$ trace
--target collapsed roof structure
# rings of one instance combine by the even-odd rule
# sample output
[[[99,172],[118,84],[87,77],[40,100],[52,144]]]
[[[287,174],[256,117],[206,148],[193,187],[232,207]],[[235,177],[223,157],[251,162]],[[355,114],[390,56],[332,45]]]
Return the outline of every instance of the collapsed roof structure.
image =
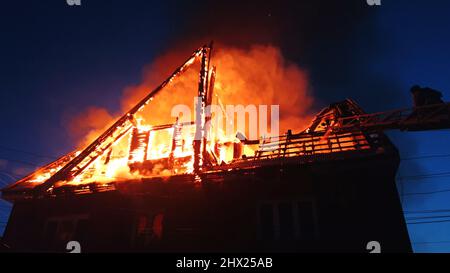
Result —
[[[309,234],[308,240],[317,239],[319,232],[298,230],[303,216],[309,224],[321,227],[322,244],[305,244],[299,250],[330,250],[332,243],[324,243],[340,231],[356,243],[348,245],[350,250],[358,249],[357,240],[366,239],[345,228],[349,225],[360,226],[361,217],[367,220],[369,216],[362,216],[358,209],[371,211],[370,217],[377,219],[383,216],[390,229],[367,228],[366,234],[376,234],[390,240],[397,236],[399,242],[387,242],[392,251],[410,250],[409,240],[396,193],[394,176],[399,163],[398,152],[383,133],[384,129],[397,129],[408,131],[450,128],[450,104],[445,103],[372,114],[368,114],[352,99],[333,104],[319,112],[305,131],[295,133],[289,131],[279,136],[250,140],[238,133],[234,139],[223,141],[208,126],[207,106],[211,104],[216,70],[210,63],[212,45],[205,45],[197,50],[165,80],[86,147],[72,152],[41,168],[3,190],[1,197],[16,204],[5,235],[5,241],[19,249],[29,248],[36,233],[30,231],[31,227],[47,231],[57,215],[64,215],[80,202],[102,207],[110,198],[130,210],[144,209],[153,212],[150,221],[135,215],[126,215],[130,225],[141,220],[138,233],[146,238],[139,246],[149,247],[148,240],[152,241],[150,250],[181,250],[181,243],[176,244],[171,240],[163,247],[151,240],[161,240],[162,217],[173,209],[171,201],[191,207],[205,218],[183,211],[192,218],[184,224],[194,221],[207,222],[204,226],[192,228],[203,234],[198,238],[191,234],[183,239],[197,238],[198,249],[236,249],[252,238],[257,242],[265,236],[281,238],[286,231],[292,239],[306,240],[302,233]],[[200,62],[200,68],[197,94],[200,99],[195,121],[160,125],[141,124],[135,115],[152,101],[154,97],[196,62]],[[229,220],[223,227],[229,228],[233,220],[227,214],[238,209],[229,204],[232,199],[248,213],[252,207],[261,205],[257,218],[249,217],[251,223],[244,221],[245,215],[237,221],[243,225],[269,227],[269,231],[262,228],[252,237],[250,228],[246,228],[242,237],[226,233],[226,238],[236,237],[241,239],[209,245],[213,231],[224,223],[216,220],[214,214]],[[333,204],[347,202],[348,216],[357,218],[332,232],[328,225],[335,220]],[[134,200],[136,196],[147,195],[153,200],[161,200],[158,204],[151,202],[136,206],[136,202],[117,200],[117,194]],[[262,243],[267,249],[298,250],[299,246],[291,243],[274,243]],[[369,191],[377,193],[387,202],[375,206],[363,200]],[[288,214],[295,214],[294,221],[282,223],[282,204],[295,204]],[[104,242],[90,237],[91,250],[106,250]],[[300,214],[304,204],[298,200],[314,200],[314,208]],[[29,229],[24,229],[22,222],[31,215],[39,215]],[[192,193],[190,189],[181,198],[178,193],[185,187],[192,188],[193,199],[184,199]],[[201,214],[207,204],[218,209],[213,213]],[[206,191],[200,197],[195,189],[199,187]],[[183,209],[177,209],[174,214],[182,218]],[[79,215],[90,215],[84,204],[85,211],[75,213]],[[73,234],[64,239],[76,237],[76,228],[71,228]],[[118,175],[118,168],[126,168],[125,174]],[[58,225],[52,229],[55,234],[62,229]],[[290,225],[293,230],[283,230],[284,225]],[[76,223],[86,218],[76,216]],[[47,249],[42,242],[38,250]],[[160,199],[169,195],[172,201]],[[261,247],[260,242],[248,245]],[[90,195],[89,199],[79,199],[86,195]],[[101,220],[110,217],[102,214]],[[98,225],[90,231],[101,229]],[[368,178],[368,173],[377,174]],[[22,230],[21,239],[17,230]],[[322,222],[318,224],[318,213]]]

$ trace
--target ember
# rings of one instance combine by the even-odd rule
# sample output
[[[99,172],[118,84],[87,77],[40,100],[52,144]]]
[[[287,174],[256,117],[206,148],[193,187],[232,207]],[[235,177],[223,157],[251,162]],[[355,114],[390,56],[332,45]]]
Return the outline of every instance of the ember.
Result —
[[[303,72],[297,67],[286,62],[277,49],[269,46],[256,46],[247,51],[233,48],[219,50],[214,56],[214,62],[210,61],[212,47],[206,46],[195,51],[189,59],[152,92],[148,94],[147,87],[160,79],[164,67],[178,57],[169,53],[156,61],[143,84],[126,90],[123,106],[131,109],[114,123],[110,121],[111,116],[104,109],[90,108],[87,117],[83,115],[72,123],[72,133],[78,128],[90,129],[85,134],[87,138],[81,148],[69,155],[36,172],[26,179],[26,182],[51,185],[62,180],[68,184],[77,184],[126,180],[143,177],[189,174],[204,167],[230,163],[243,157],[248,158],[255,156],[258,145],[244,145],[236,136],[237,129],[241,129],[247,135],[255,135],[255,126],[240,126],[239,113],[228,112],[230,104],[246,104],[283,103],[283,117],[280,121],[282,128],[291,128],[304,129],[306,112],[312,101],[307,91],[307,82]],[[173,117],[167,113],[172,108],[172,116],[177,105],[187,105],[192,104],[194,96],[185,96],[196,89],[200,98],[200,107],[193,113],[178,113]],[[270,124],[260,124],[261,134],[256,133],[256,137],[262,139],[268,135],[279,136],[278,130],[269,134]],[[261,119],[268,115],[267,110],[254,117]],[[105,124],[110,124],[109,129],[99,126],[102,117]],[[158,102],[151,103],[151,107],[146,107],[158,95]],[[293,107],[301,100],[304,107]],[[282,88],[285,92],[276,93],[276,88]],[[245,122],[245,117],[247,109],[242,107]],[[136,103],[136,97],[145,98]],[[169,89],[164,93],[158,93],[163,89]],[[92,135],[101,135],[93,140]],[[168,125],[157,125],[167,121]],[[189,70],[190,66],[199,68]],[[200,122],[192,122],[193,118]],[[216,64],[219,68],[217,74]]]
[[[309,126],[305,126],[306,113],[312,101],[308,94],[304,73],[295,66],[286,63],[276,48],[258,46],[246,51],[235,49],[220,50],[215,56],[215,61],[211,61],[212,45],[197,50],[167,78],[151,92],[146,92],[148,84],[160,78],[158,68],[174,57],[169,55],[157,61],[152,68],[156,69],[143,84],[127,90],[123,105],[128,106],[139,96],[143,97],[114,122],[104,120],[110,127],[106,129],[94,140],[90,139],[84,146],[29,175],[16,183],[17,185],[32,184],[36,191],[45,192],[62,185],[86,185],[94,184],[110,186],[110,182],[137,180],[144,178],[204,173],[217,170],[229,170],[279,158],[300,158],[305,161],[310,156],[351,151],[376,150],[380,144],[376,133],[368,135],[363,133],[361,125],[368,129],[382,127],[414,130],[416,124],[430,124],[432,130],[437,117],[430,116],[424,121],[417,120],[419,116],[407,109],[368,115],[352,100],[334,104],[320,112]],[[90,109],[91,113],[101,117],[109,117],[106,111]],[[267,102],[277,104],[271,108],[271,122],[267,122]],[[278,104],[282,106],[280,110],[280,126],[287,134],[279,134],[278,129]],[[197,101],[195,112],[190,110],[188,101]],[[445,115],[447,105],[427,106],[440,108]],[[196,99],[185,94],[197,89]],[[230,110],[230,102],[235,104],[240,111]],[[88,118],[83,119],[99,124],[98,118]],[[77,119],[77,124],[91,128]],[[294,128],[299,133],[294,133],[286,128]],[[259,104],[259,114],[255,105],[250,102]],[[242,121],[248,121],[245,126],[241,126]],[[437,127],[442,127],[442,122],[438,122]],[[249,102],[247,108],[241,105]],[[294,105],[304,104],[303,108]],[[169,89],[161,94],[162,89]],[[433,113],[440,115],[440,110]],[[248,139],[246,135],[254,136]],[[157,102],[152,102],[157,97]]]

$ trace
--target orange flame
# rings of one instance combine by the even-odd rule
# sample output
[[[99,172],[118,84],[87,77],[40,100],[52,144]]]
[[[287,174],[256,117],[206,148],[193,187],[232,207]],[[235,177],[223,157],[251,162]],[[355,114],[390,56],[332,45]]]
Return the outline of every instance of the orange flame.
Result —
[[[137,114],[139,122],[135,129],[146,139],[137,144],[136,149],[130,151],[132,138],[130,133],[126,135],[107,152],[101,156],[87,169],[74,179],[73,183],[81,183],[127,179],[151,175],[167,175],[192,172],[193,152],[192,147],[193,135],[192,130],[187,127],[181,131],[181,144],[173,146],[174,127],[159,131],[150,131],[153,125],[172,124],[176,121],[171,115],[171,110],[175,105],[182,104],[191,107],[192,117],[183,117],[187,120],[193,120],[193,107],[198,85],[199,64],[195,64],[192,68],[174,81],[150,103]],[[221,47],[212,54],[212,65],[218,67],[214,90],[215,99],[226,105],[280,105],[280,128],[283,132],[288,129],[303,130],[311,119],[308,113],[313,102],[310,92],[306,73],[296,65],[284,59],[278,47],[264,45],[256,45],[248,49]],[[123,112],[131,108],[155,86],[159,83],[185,58],[185,54],[177,52],[168,52],[155,60],[145,71],[141,84],[125,88],[121,104]],[[80,145],[85,146],[110,125],[115,119],[107,110],[92,106],[86,112],[72,120],[69,127],[69,132],[74,135],[85,135]],[[225,135],[222,130],[215,130],[215,141],[206,144],[209,151],[215,151],[219,162],[230,162],[233,158],[233,141],[235,135]],[[145,160],[155,162],[146,168],[151,170],[150,174],[133,170],[132,164],[144,164]],[[254,152],[250,147],[245,147],[243,154]],[[169,165],[159,160],[172,158]]]

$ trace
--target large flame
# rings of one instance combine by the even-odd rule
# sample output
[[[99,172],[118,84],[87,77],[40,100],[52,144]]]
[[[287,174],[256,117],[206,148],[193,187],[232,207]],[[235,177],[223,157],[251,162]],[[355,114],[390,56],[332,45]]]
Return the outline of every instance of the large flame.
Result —
[[[161,176],[193,172],[193,151],[194,127],[190,125],[153,130],[156,125],[178,123],[171,114],[172,107],[181,104],[190,106],[192,117],[178,117],[184,120],[194,120],[194,98],[197,93],[199,70],[198,62],[189,70],[175,80],[149,104],[136,115],[138,122],[130,132],[123,137],[79,175],[68,183],[83,183],[130,179],[156,175]],[[213,102],[222,105],[280,105],[280,128],[282,132],[288,129],[301,130],[305,128],[310,118],[308,114],[313,101],[310,92],[306,73],[296,65],[284,59],[279,49],[273,46],[255,45],[248,49],[221,47],[213,52],[212,65],[217,67]],[[137,85],[125,88],[122,102],[122,113],[131,108],[154,87],[170,74],[171,70],[182,62],[186,54],[174,51],[161,56],[145,69],[142,82]],[[79,146],[85,146],[104,131],[117,117],[106,110],[98,107],[91,107],[70,122],[69,132],[76,136],[84,135]],[[234,159],[233,145],[236,141],[236,131],[226,133],[220,128],[214,128],[211,140],[205,143],[208,151],[214,155],[217,164],[227,163]],[[256,147],[247,146],[242,149],[241,154],[252,156]],[[227,117],[225,122],[235,123],[234,117]],[[48,175],[44,174],[35,181],[45,180]]]
[[[280,105],[280,128],[282,132],[289,129],[298,130],[303,130],[312,118],[309,114],[313,101],[307,77],[307,73],[295,64],[285,60],[278,48],[270,45],[255,45],[248,49],[220,46],[212,54],[212,64],[217,66],[217,76],[214,90],[221,102],[226,105]],[[80,144],[85,145],[89,143],[105,129],[121,114],[131,108],[155,86],[171,73],[173,69],[186,58],[186,52],[171,51],[159,57],[151,64],[145,68],[142,82],[137,85],[125,87],[121,102],[122,108],[117,115],[110,114],[106,109],[93,106],[71,120],[69,133],[84,134]],[[174,123],[174,118],[170,115],[172,107],[179,104],[183,104],[193,108],[194,101],[197,91],[199,64],[195,64],[191,69],[186,72],[169,87],[159,94],[155,98],[141,113],[142,123],[153,125]]]

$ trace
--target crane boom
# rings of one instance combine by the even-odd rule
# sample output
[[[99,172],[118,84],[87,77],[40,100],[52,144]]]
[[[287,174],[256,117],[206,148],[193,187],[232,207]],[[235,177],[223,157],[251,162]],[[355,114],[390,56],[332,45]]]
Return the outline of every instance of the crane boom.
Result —
[[[445,129],[450,129],[450,103],[439,103],[441,104],[428,105],[419,107],[368,114],[363,114],[346,117],[340,117],[330,128],[333,133],[338,132],[350,131],[355,129],[362,130],[387,130],[396,129],[404,131],[419,131]]]

